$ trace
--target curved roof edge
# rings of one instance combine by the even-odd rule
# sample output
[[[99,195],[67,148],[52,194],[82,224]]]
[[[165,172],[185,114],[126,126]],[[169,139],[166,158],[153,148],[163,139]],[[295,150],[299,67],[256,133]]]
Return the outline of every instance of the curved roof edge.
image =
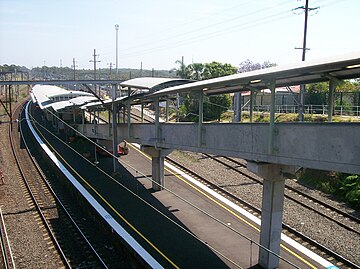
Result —
[[[147,89],[151,91],[153,91],[165,88],[179,85],[191,82],[193,81],[188,79],[172,78],[150,77],[139,77],[141,78],[136,78],[125,81],[119,84],[123,87],[128,87],[140,89]]]

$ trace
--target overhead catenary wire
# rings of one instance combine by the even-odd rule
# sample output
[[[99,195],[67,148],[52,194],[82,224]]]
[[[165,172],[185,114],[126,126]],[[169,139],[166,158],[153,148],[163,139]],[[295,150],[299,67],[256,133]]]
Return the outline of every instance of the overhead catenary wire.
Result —
[[[254,20],[241,23],[204,34],[186,38],[186,39],[170,42],[160,45],[132,52],[120,54],[119,57],[123,59],[126,58],[136,57],[149,54],[154,53],[165,50],[169,50],[186,45],[191,44],[225,35],[263,25],[267,25],[271,23],[291,17],[293,8],[285,11],[272,14],[267,14],[263,17],[259,19],[254,19]],[[169,38],[165,38],[158,41],[149,42],[138,45],[134,47],[122,49],[120,50],[123,51],[130,50],[134,48],[138,48],[147,47],[147,45],[157,43],[162,43],[159,41],[165,41],[173,38],[171,37]],[[345,0],[334,1],[327,3],[325,2],[329,0],[318,1],[317,5],[318,4],[325,3],[319,7],[324,8],[338,3]],[[286,2],[281,2],[282,5]],[[197,31],[198,30],[194,30],[190,32]],[[242,16],[246,18],[246,15]],[[282,15],[282,17],[278,17]]]
[[[150,181],[162,187],[162,188],[175,196],[192,207],[220,224],[235,233],[252,243],[274,255],[295,268],[299,268],[294,264],[261,245],[235,229],[231,227],[224,222],[218,219],[209,213],[182,197],[178,194],[163,186],[152,179],[125,161],[121,160],[121,163],[140,174],[145,178]],[[138,195],[124,185],[119,182],[105,171],[91,162],[85,158],[78,152],[67,144],[45,127],[43,126],[34,119],[33,120],[35,121],[43,128],[58,140],[84,159],[92,165],[98,169],[113,181],[139,199],[154,210],[174,224],[198,240],[236,266],[240,268],[242,267],[237,264],[229,258],[192,233],[171,219],[155,207],[150,204]],[[97,146],[101,146],[87,137],[64,121],[55,114],[50,111],[51,110],[45,109],[50,113],[65,124],[70,128],[93,144]],[[118,158],[115,155],[105,149],[105,153],[106,152],[114,158]],[[236,217],[240,218],[239,216]]]
[[[31,116],[33,122],[35,122],[42,128],[51,135],[69,148],[93,166],[94,166],[105,175],[117,184],[133,195],[148,206],[171,222],[190,235],[208,247],[228,261],[237,267],[242,268],[240,265],[233,261],[224,254],[210,245],[206,242],[177,223],[169,217],[167,216],[158,209],[149,203],[127,187],[118,181],[113,177],[105,171],[87,159],[74,149],[69,146],[68,144],[63,141]],[[223,225],[223,226],[228,228],[239,235],[253,242],[253,244],[258,244],[254,241],[253,241],[231,227],[230,227],[225,223],[218,220],[210,214],[205,211],[202,212],[207,215],[211,218]],[[139,173],[146,178],[152,181],[152,179],[148,177],[143,173],[134,168],[130,165],[124,163],[125,165]],[[94,145],[100,146],[100,145],[90,140]],[[183,198],[182,198],[184,202],[188,202],[191,206],[192,204]],[[179,198],[182,197],[174,193],[171,193]],[[41,135],[44,139],[46,138]],[[195,205],[193,206],[197,209]],[[261,247],[263,246],[258,246]]]

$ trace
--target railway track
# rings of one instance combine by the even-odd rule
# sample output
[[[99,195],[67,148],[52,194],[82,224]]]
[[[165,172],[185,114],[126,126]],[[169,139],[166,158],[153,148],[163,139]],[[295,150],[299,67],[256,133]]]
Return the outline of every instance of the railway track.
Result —
[[[354,216],[348,213],[318,199],[302,191],[290,186],[287,184],[285,184],[285,198],[286,198],[298,204],[307,209],[317,213],[322,217],[332,221],[338,225],[346,229],[355,234],[360,235],[360,220]],[[218,156],[214,156],[207,154],[203,155],[234,171],[239,173],[259,184],[263,185],[262,179],[251,174],[246,168],[246,164],[228,157]]]
[[[341,268],[360,268],[360,267],[355,264],[349,260],[345,258],[321,244],[315,241],[310,238],[287,225],[283,224],[284,233],[293,238],[301,240],[303,245],[310,247],[312,251],[317,252],[323,257],[329,260],[332,260],[332,262]],[[167,161],[194,178],[222,195],[237,204],[241,204],[244,209],[257,216],[261,216],[261,210],[244,200],[238,197],[232,193],[226,190],[220,186],[214,183],[186,167],[182,165],[170,157],[166,157]]]
[[[42,171],[35,159],[30,152],[30,145],[25,138],[25,124],[21,120],[19,128],[21,138],[26,151],[20,147],[20,141],[15,132],[16,128],[9,128],[9,135],[14,156],[24,185],[31,199],[30,203],[32,210],[36,210],[41,220],[38,224],[46,228],[47,234],[46,238],[50,236],[51,242],[56,250],[59,261],[57,263],[59,267],[71,268],[74,267],[94,267],[99,268],[103,267],[107,268],[104,262],[94,248],[90,243],[61,200],[54,191],[45,175]]]
[[[1,253],[0,257],[2,257],[1,261],[0,262],[0,267],[6,269],[15,268],[15,265],[11,248],[10,242],[8,238],[6,227],[2,211],[0,206],[0,243]]]

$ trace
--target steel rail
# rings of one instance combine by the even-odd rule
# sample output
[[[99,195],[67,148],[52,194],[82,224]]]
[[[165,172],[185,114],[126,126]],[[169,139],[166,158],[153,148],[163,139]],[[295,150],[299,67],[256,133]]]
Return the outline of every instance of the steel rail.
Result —
[[[284,196],[288,199],[306,208],[311,211],[315,212],[321,216],[331,221],[336,223],[338,225],[347,230],[357,234],[358,235],[360,235],[360,232],[347,225],[320,211],[315,209],[308,205],[285,193]],[[256,182],[262,185],[264,185],[262,181],[244,172],[239,170],[232,166],[208,154],[203,154],[206,156],[223,165],[233,170],[234,171],[239,173]],[[285,186],[285,190],[286,189],[293,191],[295,189],[288,186]],[[300,192],[297,194],[304,195],[302,194],[304,193]],[[314,200],[318,201],[314,198],[308,198]]]
[[[4,220],[2,211],[0,206],[0,235],[1,251],[3,258],[5,269],[9,269],[11,268],[9,258],[10,253],[11,263],[13,265],[13,269],[17,268],[16,267],[14,262],[12,253],[6,230],[5,222]]]
[[[218,190],[222,192],[226,196],[240,203],[249,208],[255,212],[261,215],[261,210],[242,199],[238,197],[226,190],[214,183],[201,176],[195,172],[184,166],[180,164],[168,156],[164,158],[171,163],[187,173],[192,175],[199,180],[204,182],[210,186],[210,188]],[[354,263],[333,251],[324,246],[298,231],[283,223],[282,225],[284,229],[305,241],[315,247],[319,250],[325,252],[329,256],[333,257],[337,261],[341,262],[346,265],[352,268],[360,269],[360,267]]]
[[[34,194],[31,190],[30,186],[26,177],[23,171],[17,154],[15,148],[13,139],[13,135],[12,126],[10,125],[9,131],[9,135],[12,151],[17,165],[22,178],[24,182],[30,196],[43,223],[50,236],[60,255],[61,259],[66,267],[70,269],[72,267],[71,266],[67,260],[66,256],[62,250],[58,241],[57,241],[56,237],[52,231],[48,222],[41,209],[41,207],[37,201]],[[17,110],[16,108],[15,111]]]
[[[310,200],[314,201],[314,203],[318,203],[320,205],[330,209],[331,210],[344,217],[350,219],[350,220],[355,222],[358,224],[360,224],[360,219],[346,212],[328,204],[312,196],[293,187],[286,185],[285,187],[289,190],[306,198]],[[222,157],[232,162],[245,168],[246,168],[246,165],[233,159],[229,157],[224,156],[220,156],[218,157]]]
[[[22,138],[28,154],[37,171],[38,171],[45,183],[47,187],[55,199],[56,199],[57,203],[62,209],[66,215],[70,220],[73,226],[74,226],[93,253],[104,268],[108,268],[106,264],[87,238],[85,234],[83,233],[81,229],[77,224],[75,220],[71,215],[64,205],[61,200],[50,185],[38,164],[35,160],[33,156],[31,154],[30,150],[23,134],[21,124],[20,126],[20,130],[21,136]]]

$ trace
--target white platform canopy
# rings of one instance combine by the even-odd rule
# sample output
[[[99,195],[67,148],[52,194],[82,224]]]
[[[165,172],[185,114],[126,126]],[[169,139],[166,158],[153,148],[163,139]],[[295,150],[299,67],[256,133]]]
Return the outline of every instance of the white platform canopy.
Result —
[[[275,82],[276,87],[280,87],[327,81],[331,78],[342,79],[350,79],[360,77],[360,52],[341,56],[311,61],[301,62],[297,64],[283,66],[279,66],[227,76],[190,83],[161,90],[147,95],[143,98],[150,97],[162,96],[176,93],[187,92],[194,90],[201,90],[206,94],[217,94],[235,92],[247,90],[250,88],[259,90],[269,88],[268,83]]]

